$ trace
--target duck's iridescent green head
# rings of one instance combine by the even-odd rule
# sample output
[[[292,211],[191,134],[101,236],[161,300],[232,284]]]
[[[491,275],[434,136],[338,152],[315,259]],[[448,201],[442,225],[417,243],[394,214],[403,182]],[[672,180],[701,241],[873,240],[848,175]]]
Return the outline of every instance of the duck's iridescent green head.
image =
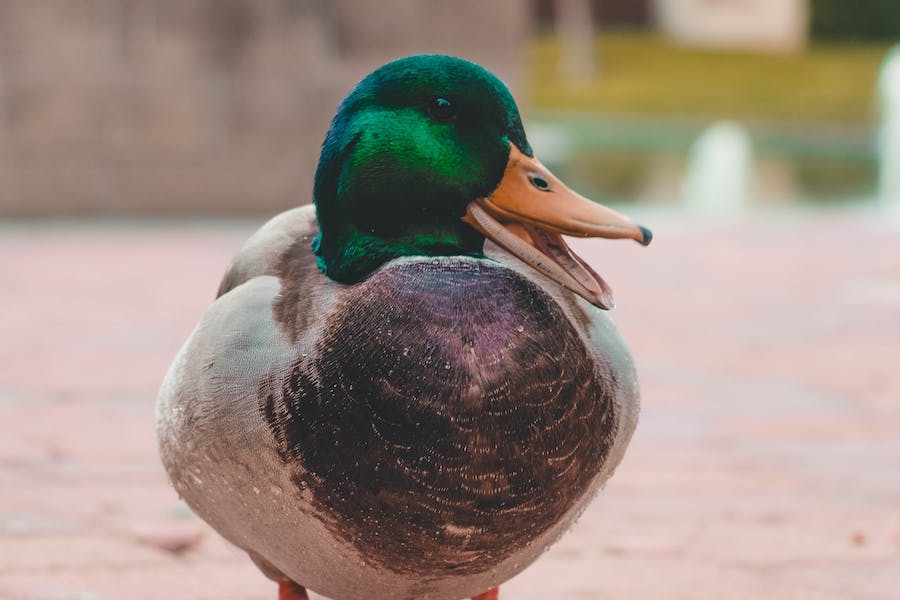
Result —
[[[349,284],[363,279],[387,261],[402,256],[480,255],[486,235],[530,264],[541,257],[523,256],[522,242],[526,253],[540,252],[577,281],[560,280],[560,274],[551,277],[600,306],[611,303],[605,284],[584,264],[555,254],[571,255],[558,233],[636,238],[643,242],[649,235],[616,215],[615,223],[598,223],[608,228],[601,232],[561,227],[556,216],[531,218],[535,206],[521,206],[523,180],[526,184],[525,196],[538,194],[538,212],[566,206],[554,204],[556,192],[572,193],[533,159],[516,104],[505,85],[485,69],[462,59],[437,55],[419,55],[390,62],[363,79],[340,106],[325,139],[315,181],[314,196],[320,232],[313,245],[320,267],[329,278]],[[591,280],[585,288],[583,278]]]
[[[366,77],[342,103],[325,140],[316,177],[314,194],[321,233],[317,249],[320,266],[329,277],[342,282],[355,282],[391,258],[407,255],[443,255],[480,253],[484,236],[460,221],[471,199],[488,196],[501,180],[508,159],[510,142],[530,154],[516,104],[504,84],[483,68],[460,59],[436,55],[407,57],[387,64]]]

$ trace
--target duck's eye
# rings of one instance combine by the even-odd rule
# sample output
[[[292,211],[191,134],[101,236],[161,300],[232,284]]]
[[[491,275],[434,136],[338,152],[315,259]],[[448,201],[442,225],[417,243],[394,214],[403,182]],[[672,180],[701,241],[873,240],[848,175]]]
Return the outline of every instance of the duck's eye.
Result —
[[[450,122],[456,118],[456,109],[453,103],[448,99],[440,97],[436,97],[431,100],[428,106],[428,112],[431,117],[440,122]]]

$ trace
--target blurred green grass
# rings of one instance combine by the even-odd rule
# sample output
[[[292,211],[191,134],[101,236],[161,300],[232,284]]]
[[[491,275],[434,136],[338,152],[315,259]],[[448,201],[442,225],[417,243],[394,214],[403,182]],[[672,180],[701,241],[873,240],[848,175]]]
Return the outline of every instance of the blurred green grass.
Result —
[[[601,33],[595,42],[598,76],[591,80],[577,83],[566,81],[561,68],[561,45],[557,36],[547,35],[537,38],[530,50],[526,92],[527,102],[532,109],[646,115],[672,115],[711,118],[753,119],[809,123],[820,122],[858,124],[872,121],[877,113],[876,84],[880,65],[891,44],[886,42],[817,42],[794,54],[774,54],[704,50],[680,46],[655,34],[617,31]]]

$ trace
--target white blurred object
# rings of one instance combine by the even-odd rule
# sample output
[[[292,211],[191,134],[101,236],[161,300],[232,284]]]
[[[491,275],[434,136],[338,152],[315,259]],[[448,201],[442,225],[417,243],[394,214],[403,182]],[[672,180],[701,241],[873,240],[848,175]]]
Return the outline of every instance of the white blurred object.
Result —
[[[655,0],[656,15],[661,29],[668,36],[682,43],[704,47],[721,48],[739,48],[756,50],[789,52],[804,46],[807,39],[808,26],[809,0]]]
[[[900,44],[889,52],[883,66],[879,80],[879,92],[881,97],[882,115],[879,143],[879,200],[884,211],[896,219],[900,219]]]
[[[527,133],[530,144],[541,161],[547,164],[561,163],[568,159],[573,153],[573,147],[571,137],[563,127],[542,123],[536,123],[527,125]]]
[[[739,216],[750,202],[753,172],[753,155],[751,138],[744,127],[734,122],[722,121],[714,124],[705,130],[691,148],[687,170],[681,189],[682,202],[692,211],[704,216],[723,218]]]
[[[594,49],[594,29],[589,0],[557,0],[556,7],[558,14],[557,24],[562,47],[562,67],[564,75],[570,83],[583,84],[592,80],[597,75],[597,67]]]

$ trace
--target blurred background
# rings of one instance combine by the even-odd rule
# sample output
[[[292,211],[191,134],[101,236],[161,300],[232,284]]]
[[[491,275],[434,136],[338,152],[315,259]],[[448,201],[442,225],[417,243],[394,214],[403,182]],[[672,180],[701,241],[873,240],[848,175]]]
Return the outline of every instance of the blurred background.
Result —
[[[0,477],[0,600],[274,599],[275,591],[240,552],[224,543],[177,499],[157,459],[153,427],[155,394],[168,364],[210,302],[229,258],[263,221],[281,210],[309,202],[320,143],[338,102],[362,76],[394,57],[421,52],[450,53],[481,63],[507,82],[520,104],[530,140],[540,159],[580,192],[635,217],[657,234],[651,247],[594,240],[573,242],[614,288],[619,306],[611,313],[634,351],[642,383],[643,418],[621,468],[571,533],[500,593],[504,600],[550,598],[896,598],[900,582],[900,90],[900,1],[890,0],[308,0],[0,0]]]
[[[336,104],[362,76],[391,58],[424,51],[463,55],[495,71],[513,88],[545,162],[558,163],[572,183],[606,201],[669,203],[678,200],[692,145],[715,121],[734,120],[730,139],[753,159],[746,183],[754,205],[806,201],[830,203],[874,197],[878,182],[879,69],[900,32],[900,6],[891,0],[868,0],[858,6],[835,0],[515,0],[441,2],[422,0],[193,0],[186,2],[110,0],[0,1],[0,217],[34,217],[121,215],[262,215],[307,201],[320,144]]]

